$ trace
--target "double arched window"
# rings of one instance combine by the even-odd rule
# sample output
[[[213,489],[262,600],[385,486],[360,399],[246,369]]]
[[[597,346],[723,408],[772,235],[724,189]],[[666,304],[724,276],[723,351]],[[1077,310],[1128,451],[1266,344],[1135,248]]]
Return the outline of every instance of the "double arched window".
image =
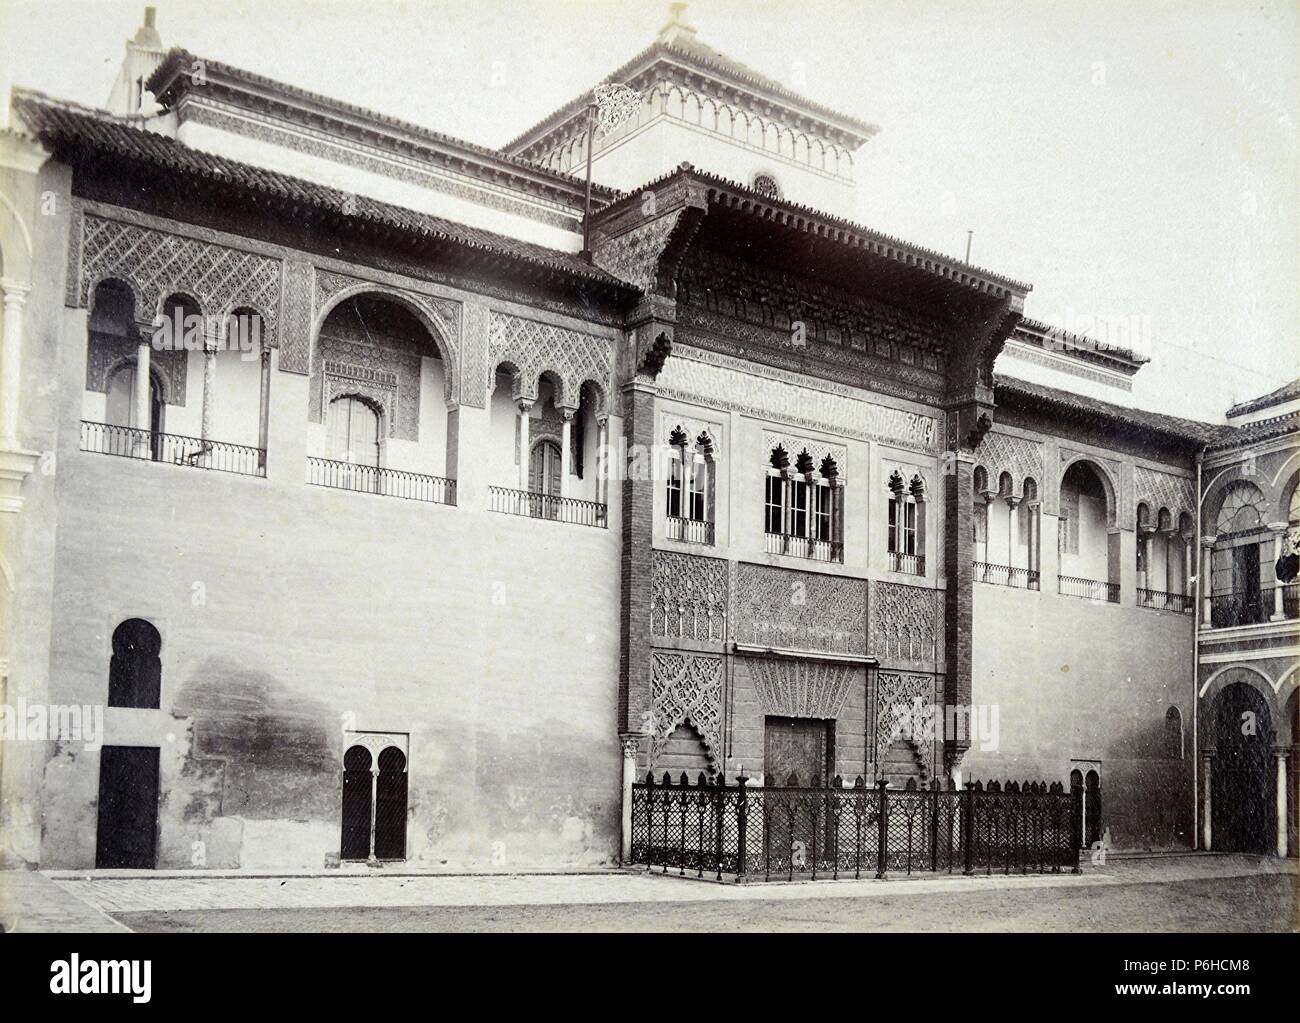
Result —
[[[894,470],[889,479],[888,524],[887,541],[891,570],[916,575],[925,575],[924,484],[919,474],[914,474],[908,482],[899,470]]]
[[[684,429],[679,425],[669,435],[666,499],[666,536],[672,540],[710,545],[714,543],[715,463],[713,442],[707,433],[701,432],[692,445]]]

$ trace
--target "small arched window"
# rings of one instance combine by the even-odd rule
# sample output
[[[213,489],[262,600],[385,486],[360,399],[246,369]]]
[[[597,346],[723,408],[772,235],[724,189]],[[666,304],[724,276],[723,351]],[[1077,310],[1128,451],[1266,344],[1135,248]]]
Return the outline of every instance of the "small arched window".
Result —
[[[1166,712],[1164,726],[1163,756],[1168,759],[1183,759],[1183,730],[1181,713],[1177,707],[1171,705]]]
[[[159,708],[161,682],[160,635],[152,624],[142,619],[128,619],[120,624],[113,633],[109,677],[108,707],[155,709]]]

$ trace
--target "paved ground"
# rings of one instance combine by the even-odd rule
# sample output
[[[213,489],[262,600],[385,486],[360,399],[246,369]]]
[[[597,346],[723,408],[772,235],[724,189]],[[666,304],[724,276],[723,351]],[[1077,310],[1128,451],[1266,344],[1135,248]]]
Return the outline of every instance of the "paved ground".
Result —
[[[127,927],[41,873],[28,871],[0,871],[0,927],[6,932],[25,931],[73,933],[127,931]]]
[[[386,874],[295,877],[106,875],[59,874],[44,883],[87,909],[89,919],[102,922],[110,916],[136,930],[702,930],[1094,930],[1241,931],[1298,929],[1296,861],[1203,855],[1112,861],[1078,875],[895,878],[887,881],[850,881],[738,886],[636,873],[478,877]],[[36,913],[18,921],[19,929],[62,929],[49,914]]]

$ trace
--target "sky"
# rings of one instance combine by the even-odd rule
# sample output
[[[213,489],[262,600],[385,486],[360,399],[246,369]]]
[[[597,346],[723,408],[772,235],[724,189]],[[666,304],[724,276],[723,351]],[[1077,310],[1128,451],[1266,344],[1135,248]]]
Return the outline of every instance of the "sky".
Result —
[[[961,258],[972,231],[971,262],[1032,284],[1026,315],[1106,339],[1126,341],[1151,358],[1133,382],[1138,404],[1173,414],[1218,420],[1231,402],[1259,395],[1300,374],[1300,215],[1297,211],[1297,54],[1300,50],[1300,1],[1290,0],[692,0],[687,16],[704,42],[828,106],[879,125],[882,131],[858,152],[859,223]],[[486,145],[499,146],[602,78],[649,44],[668,17],[666,0],[155,0],[163,43]],[[143,3],[129,0],[0,0],[0,90],[15,83],[95,106],[105,103],[127,40],[142,20]]]

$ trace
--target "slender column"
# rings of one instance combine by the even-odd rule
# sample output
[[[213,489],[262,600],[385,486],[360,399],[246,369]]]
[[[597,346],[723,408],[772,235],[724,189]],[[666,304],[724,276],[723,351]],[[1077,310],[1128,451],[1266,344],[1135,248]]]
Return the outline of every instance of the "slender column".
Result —
[[[150,391],[150,362],[151,342],[149,334],[141,331],[138,339],[135,370],[134,393],[134,426],[136,430],[144,432],[135,434],[135,457],[147,458],[151,456],[152,429]]]
[[[1276,853],[1281,858],[1285,858],[1288,854],[1287,801],[1287,773],[1289,749],[1280,747],[1274,750],[1276,766]]]
[[[2,280],[0,284],[3,294],[3,343],[0,349],[0,448],[15,450],[19,448],[17,437],[22,347],[22,313],[30,287],[11,280]]]
[[[1014,586],[1012,569],[1014,568],[1014,551],[1017,544],[1018,506],[1021,500],[1013,496],[1007,496],[1005,500],[1008,507],[1008,552],[1007,565],[1008,569],[1007,586]]]
[[[1150,561],[1152,548],[1151,541],[1154,531],[1152,527],[1140,525],[1137,530],[1137,542],[1140,568],[1137,572],[1136,585],[1139,589],[1150,589],[1149,577],[1150,573]]]
[[[259,461],[264,468],[268,443],[271,371],[270,360],[270,348],[263,347],[260,354],[260,394],[259,417],[259,439],[258,444],[260,452]]]
[[[559,410],[562,420],[560,497],[570,497],[571,449],[571,433],[572,421],[576,410],[562,406]]]
[[[1213,751],[1205,751],[1202,760],[1202,781],[1203,785],[1201,825],[1201,851],[1211,851],[1213,847],[1212,840],[1212,771]]]
[[[990,561],[991,539],[991,506],[996,495],[994,491],[987,490],[982,493],[984,501],[983,506],[979,513],[983,519],[985,539],[984,539],[982,559],[987,565]]]
[[[1183,563],[1184,567],[1183,578],[1183,595],[1189,597],[1192,593],[1192,579],[1195,573],[1195,567],[1192,553],[1194,549],[1194,534],[1182,534],[1181,538],[1183,546]]]
[[[1288,523],[1270,523],[1269,528],[1274,533],[1273,546],[1273,562],[1275,566],[1283,555],[1284,540],[1288,527]],[[1273,611],[1270,620],[1275,621],[1281,621],[1285,619],[1283,595],[1284,596],[1283,584],[1275,577],[1273,591]]]
[[[608,504],[608,479],[609,471],[608,448],[608,414],[599,414],[596,419],[598,431],[597,440],[597,502],[601,504]]]
[[[1215,537],[1202,537],[1201,542],[1202,547],[1201,568],[1199,579],[1200,592],[1202,599],[1202,624],[1208,627],[1212,625],[1212,605],[1211,582],[1212,553]]]
[[[1171,529],[1163,533],[1165,548],[1165,579],[1164,592],[1168,594],[1172,593],[1174,588],[1172,584],[1173,574],[1172,568],[1174,561],[1172,554],[1172,539],[1175,534],[1175,530]]]
[[[518,489],[525,492],[529,490],[530,450],[529,433],[530,414],[533,402],[526,399],[519,399],[517,403],[519,420],[519,480]]]
[[[217,347],[214,339],[208,337],[205,332],[204,343],[203,385],[201,424],[201,438],[205,443],[212,439],[217,365]]]
[[[639,744],[639,737],[634,734],[626,733],[619,736],[623,755],[622,768],[621,862],[624,866],[632,861],[632,804],[633,788]]]

